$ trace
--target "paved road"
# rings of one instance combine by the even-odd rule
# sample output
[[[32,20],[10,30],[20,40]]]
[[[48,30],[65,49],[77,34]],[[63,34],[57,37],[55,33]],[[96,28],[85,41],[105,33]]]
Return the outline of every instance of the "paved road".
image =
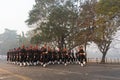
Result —
[[[8,64],[5,62],[0,62],[0,80],[120,80],[120,64],[93,64],[88,63],[87,66],[83,67],[82,67],[79,65],[73,64],[75,65],[70,65],[66,66],[62,65],[49,65],[48,67],[44,68],[40,66],[33,66],[21,67],[17,65],[12,64]]]

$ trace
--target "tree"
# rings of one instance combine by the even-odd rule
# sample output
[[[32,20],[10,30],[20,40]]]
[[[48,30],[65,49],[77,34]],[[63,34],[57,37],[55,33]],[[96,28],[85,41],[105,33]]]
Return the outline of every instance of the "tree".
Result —
[[[18,46],[20,46],[24,45],[29,46],[30,45],[30,41],[27,35],[27,38],[24,33],[23,31],[22,34],[23,35],[17,35],[18,42]]]
[[[96,8],[96,14],[97,12],[96,18],[97,16],[96,22],[95,37],[94,41],[98,46],[99,50],[101,51],[103,55],[102,58],[101,63],[105,63],[105,57],[107,53],[110,48],[110,44],[112,43],[113,37],[118,29],[119,25],[117,25],[118,21],[119,17],[118,19],[120,12],[120,7],[119,3],[120,5],[120,0],[101,0],[97,3]]]
[[[35,31],[37,34],[38,35],[34,35],[37,37],[33,37],[32,40],[36,39],[36,40],[38,39],[37,36],[41,37],[40,39],[39,37],[40,41],[48,42],[52,42],[50,41],[55,42],[53,41],[57,42],[58,46],[61,48],[63,48],[63,45],[65,48],[66,44],[65,43],[68,37],[71,33],[71,31],[73,32],[72,28],[73,30],[73,28],[76,24],[77,13],[75,12],[75,8],[72,2],[75,0],[72,1],[66,0],[65,1],[61,0],[55,0],[57,1],[53,1],[49,3],[50,2],[43,1],[43,3],[47,5],[48,8],[45,8],[45,12],[46,11],[50,9],[50,10],[51,11],[47,12],[44,13],[48,15],[45,16],[46,20],[42,21],[41,19],[41,21],[35,30]],[[42,2],[38,3],[40,4],[36,3],[36,6],[42,5],[44,5],[40,3]],[[30,21],[29,20],[32,19],[30,16],[30,18],[31,19],[27,20],[28,24],[32,22]],[[32,23],[33,25],[34,23],[34,21],[37,22],[37,21],[34,20]],[[34,16],[34,14],[30,15],[33,16]],[[39,16],[41,15],[39,12]],[[34,10],[35,9],[31,10],[34,11]],[[42,9],[44,8],[43,6]],[[36,8],[38,8],[37,6]]]
[[[79,11],[79,16],[77,22],[78,28],[78,32],[77,32],[75,37],[77,44],[79,40],[80,43],[80,41],[84,44],[85,48],[85,52],[86,50],[86,46],[89,44],[87,43],[93,41],[94,30],[95,26],[95,19],[96,17],[95,6],[97,2],[96,0],[85,0],[85,1],[81,3],[80,1],[79,6],[80,4],[79,8],[80,12]]]
[[[48,22],[42,23],[42,24],[39,28],[41,31],[42,38],[44,35],[44,39],[46,36],[46,40],[44,40],[44,41],[48,40],[49,41],[55,42],[53,41],[57,42],[59,48],[60,46],[61,50],[63,47],[67,47],[66,46],[65,42],[67,42],[67,37],[70,35],[73,28],[74,26],[75,28],[76,23],[77,13],[75,13],[69,5],[72,3],[69,3],[68,5],[68,1],[66,6],[66,4],[63,6],[59,5],[61,6],[55,6],[53,10],[51,12],[48,17]],[[38,31],[38,28],[37,29]]]
[[[27,25],[32,25],[36,27],[34,31],[35,31],[35,34],[32,40],[34,43],[47,42],[51,42],[56,44],[61,48],[68,46],[69,48],[73,46],[75,47],[81,44],[84,44],[86,48],[87,43],[90,42],[94,41],[98,46],[99,49],[103,54],[101,62],[105,63],[105,57],[110,47],[111,42],[112,44],[113,37],[115,33],[118,29],[118,26],[120,26],[119,21],[120,23],[120,9],[119,11],[120,5],[120,0],[83,0],[85,1],[81,0],[36,0],[36,3],[33,8],[30,12],[29,14],[29,18],[26,22],[29,24]]]
[[[17,40],[17,34],[15,30],[13,30],[5,29],[5,32],[4,33],[0,35],[0,43],[1,41],[0,46],[0,51],[1,49],[0,54],[1,54],[5,55],[9,49],[12,49],[18,47]]]
[[[34,23],[36,27],[38,24],[38,27],[41,23],[42,22],[46,21],[49,14],[54,7],[54,6],[58,6],[63,4],[64,2],[65,1],[67,0],[36,0],[35,1],[36,4],[32,7],[34,8],[29,12],[29,17],[26,21],[26,23],[29,25],[33,25]]]
[[[96,0],[85,0],[80,6],[80,13],[78,21],[79,30],[78,31],[78,35],[77,33],[75,37],[76,39],[76,41],[83,40],[83,42],[85,45],[86,46],[89,41],[93,41],[97,44],[99,49],[103,54],[101,62],[104,63],[105,61],[105,57],[110,47],[111,42],[112,44],[113,37],[115,33],[118,29],[119,23],[118,24],[120,13],[119,6],[120,8],[119,1],[120,0],[114,0],[116,1],[110,0],[101,0],[97,2]],[[83,35],[84,36],[79,36],[79,35]],[[79,37],[76,37],[77,35]]]

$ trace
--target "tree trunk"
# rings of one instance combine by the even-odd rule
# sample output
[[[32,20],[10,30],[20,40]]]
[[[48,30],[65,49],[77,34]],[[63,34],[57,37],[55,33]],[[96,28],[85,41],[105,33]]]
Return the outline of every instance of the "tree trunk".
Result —
[[[101,63],[103,63],[104,65],[105,61],[106,53],[103,53]]]
[[[61,51],[63,49],[64,45],[64,37],[61,37],[58,42],[58,46],[60,49]]]
[[[86,41],[84,46],[85,48],[85,53],[87,48],[87,43]]]

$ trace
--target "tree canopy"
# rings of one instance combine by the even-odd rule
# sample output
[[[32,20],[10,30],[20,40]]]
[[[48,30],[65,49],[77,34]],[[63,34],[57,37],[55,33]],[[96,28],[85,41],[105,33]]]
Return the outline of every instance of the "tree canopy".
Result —
[[[38,44],[42,42],[55,44],[57,46],[61,48],[66,47],[70,49],[74,47],[78,46],[82,44],[86,46],[88,43],[89,42],[95,42],[98,46],[99,49],[103,55],[102,58],[102,62],[105,62],[105,57],[107,53],[110,48],[110,44],[112,43],[113,39],[113,37],[118,29],[119,29],[120,23],[120,0],[76,0],[35,0],[36,2],[29,14],[29,18],[26,21],[28,25],[31,25],[35,27],[34,32],[35,30],[35,36],[30,40],[34,43],[36,43]]]

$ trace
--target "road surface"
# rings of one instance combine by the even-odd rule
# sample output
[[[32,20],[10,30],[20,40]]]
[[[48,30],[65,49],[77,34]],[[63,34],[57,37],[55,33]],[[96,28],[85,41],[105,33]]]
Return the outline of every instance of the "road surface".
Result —
[[[0,80],[120,80],[120,64],[103,64],[89,63],[84,67],[79,66],[81,65],[75,64],[71,64],[67,66],[61,65],[63,64],[57,65],[58,64],[52,65],[50,65],[45,68],[43,68],[43,67],[39,65],[40,66],[31,66],[21,67],[17,65],[11,64],[4,61],[0,62]]]

